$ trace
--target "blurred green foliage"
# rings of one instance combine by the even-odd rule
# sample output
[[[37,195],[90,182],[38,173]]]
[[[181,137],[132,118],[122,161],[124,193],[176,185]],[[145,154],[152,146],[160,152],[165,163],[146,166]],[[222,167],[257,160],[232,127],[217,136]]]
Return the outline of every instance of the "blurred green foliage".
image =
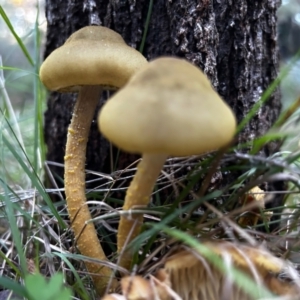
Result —
[[[23,52],[9,28],[2,18],[0,18],[0,54],[2,58],[2,66],[19,69],[17,71],[13,70],[4,70],[5,86],[11,101],[15,109],[22,111],[28,105],[33,105],[34,75],[31,64],[25,56]],[[24,44],[31,57],[34,57],[36,48],[35,39],[35,28],[34,24],[36,20],[37,12],[37,5],[39,2],[35,0],[33,1],[2,0],[0,3],[14,29]],[[40,13],[39,22],[42,36],[44,33],[45,27],[44,29],[45,22],[44,17],[44,13]],[[0,107],[2,100],[0,97]]]

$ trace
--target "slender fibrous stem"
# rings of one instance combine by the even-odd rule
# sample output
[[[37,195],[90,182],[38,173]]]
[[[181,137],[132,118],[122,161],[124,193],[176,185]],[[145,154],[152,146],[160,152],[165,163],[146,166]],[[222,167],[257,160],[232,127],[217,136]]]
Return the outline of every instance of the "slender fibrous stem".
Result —
[[[107,259],[99,241],[96,230],[93,223],[85,223],[92,218],[86,202],[85,187],[85,163],[87,142],[91,124],[93,119],[102,89],[98,86],[86,86],[81,88],[74,109],[71,122],[68,129],[67,141],[65,155],[65,189],[67,206],[72,228],[74,232],[78,248],[82,255],[87,257],[106,261]],[[110,269],[98,263],[86,262],[86,267],[92,278],[97,291],[101,296],[104,292],[107,284],[112,273]]]
[[[150,197],[159,174],[163,167],[168,155],[163,154],[144,154],[141,161],[138,165],[136,173],[127,191],[123,207],[123,210],[127,210],[144,207],[148,205],[150,201]],[[133,214],[129,218],[125,216],[121,216],[118,231],[118,253],[121,253],[125,246],[133,240],[140,232],[143,219],[142,215]],[[133,253],[129,250],[123,252],[120,258],[120,266],[129,269],[132,262]]]

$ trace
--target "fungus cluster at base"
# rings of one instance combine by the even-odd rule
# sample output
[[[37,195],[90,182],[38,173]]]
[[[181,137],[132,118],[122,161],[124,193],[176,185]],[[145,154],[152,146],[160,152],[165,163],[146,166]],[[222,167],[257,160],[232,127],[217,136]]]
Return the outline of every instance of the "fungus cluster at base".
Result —
[[[284,299],[297,299],[300,292],[300,286],[288,280],[286,281],[279,279],[279,273],[286,271],[287,264],[282,260],[277,258],[264,249],[226,242],[209,242],[201,244],[215,255],[215,259],[202,255],[194,250],[182,250],[166,259],[164,267],[146,279],[140,276],[132,276],[124,277],[121,281],[121,285],[122,295],[114,294],[106,295],[102,300],[190,300],[219,300],[223,299],[238,300],[275,299],[279,296],[284,297]],[[241,284],[241,277],[245,277],[245,283]],[[219,267],[215,265],[218,260]]]

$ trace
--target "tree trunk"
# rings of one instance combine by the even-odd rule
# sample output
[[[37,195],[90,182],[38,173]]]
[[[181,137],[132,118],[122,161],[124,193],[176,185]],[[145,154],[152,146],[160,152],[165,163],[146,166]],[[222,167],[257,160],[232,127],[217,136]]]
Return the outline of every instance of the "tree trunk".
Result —
[[[280,1],[270,0],[154,0],[152,9],[149,1],[122,0],[98,0],[72,1],[46,0],[46,13],[48,24],[45,57],[62,44],[75,31],[84,26],[93,24],[107,26],[120,33],[130,46],[137,48],[141,47],[147,15],[151,13],[149,26],[142,52],[148,60],[164,55],[171,55],[185,58],[204,70],[215,88],[236,113],[239,122],[243,119],[277,75],[279,63],[278,59],[276,27],[276,11]],[[47,110],[45,114],[45,135],[48,148],[47,160],[63,163],[67,127],[69,123],[74,102],[74,96],[65,94],[51,93],[49,97]],[[258,112],[238,137],[239,143],[251,140],[267,131],[278,116],[281,107],[279,94],[276,90],[265,105]],[[87,151],[87,161],[86,168],[111,174],[109,155],[109,144],[100,136],[95,121],[91,129]],[[133,156],[121,153],[118,162],[118,169],[126,168]],[[52,171],[62,178],[63,172],[62,168],[51,167]],[[266,147],[264,151],[267,156],[273,150]]]

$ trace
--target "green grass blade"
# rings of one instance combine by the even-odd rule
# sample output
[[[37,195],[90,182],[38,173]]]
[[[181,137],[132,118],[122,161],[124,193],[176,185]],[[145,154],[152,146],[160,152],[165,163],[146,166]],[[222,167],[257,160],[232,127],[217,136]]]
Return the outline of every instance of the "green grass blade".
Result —
[[[175,220],[180,215],[182,215],[194,209],[194,208],[199,206],[199,202],[209,201],[216,198],[220,197],[223,193],[222,191],[216,190],[209,194],[204,196],[199,199],[195,199],[189,204],[182,208],[179,208],[175,210],[170,214],[168,212],[163,219],[159,222],[162,226],[166,226]],[[153,226],[153,225],[154,224],[146,222],[144,226],[150,226],[151,228],[142,233],[135,238],[128,246],[128,247],[132,247],[133,251],[135,252],[139,250],[140,250],[140,244],[144,244],[145,240],[155,235],[160,231],[158,227]]]
[[[78,293],[80,293],[81,299],[85,300],[89,300],[88,292],[87,291],[84,286],[82,281],[78,274],[78,273],[72,264],[66,256],[62,253],[54,252],[53,254],[61,258],[67,265],[70,269],[75,278],[76,283],[78,286],[80,291],[77,290]]]
[[[18,267],[6,256],[4,252],[0,250],[0,259],[6,262],[10,268],[14,271],[16,275],[20,277],[22,275]]]
[[[54,216],[56,217],[62,229],[67,227],[58,213],[50,198],[46,192],[45,191],[43,185],[34,170],[30,170],[14,147],[8,140],[5,136],[1,136],[4,144],[9,150],[13,155],[21,166],[23,170],[28,176],[35,187],[49,207]]]
[[[11,127],[12,128],[13,126],[14,130],[19,142],[22,146],[24,149],[24,143],[21,132],[13,106],[11,102],[5,87],[5,82],[4,75],[2,70],[0,70],[0,87],[3,98],[5,105],[6,110],[12,122]],[[0,56],[0,66],[2,66],[2,60]],[[2,110],[0,110],[0,111],[3,114]]]
[[[39,170],[43,167],[43,163],[45,159],[45,152],[43,132],[43,108],[42,101],[43,103],[42,91],[42,87],[38,76],[34,76],[34,104],[35,108],[34,129],[34,136],[33,151],[34,155],[33,160],[33,166],[35,170]],[[39,74],[40,58],[41,39],[40,35],[40,31],[38,25],[39,5],[37,1],[37,13],[36,17],[34,30],[35,54],[35,64],[34,69],[36,74]]]
[[[8,220],[10,225],[10,229],[14,240],[15,247],[16,247],[20,262],[23,274],[27,274],[27,266],[25,257],[22,244],[21,235],[17,225],[17,221],[15,215],[13,203],[10,201],[8,189],[7,184],[6,186],[5,181],[6,183],[4,171],[1,175],[2,180],[0,180],[0,187],[1,185],[4,192],[5,209]],[[3,155],[3,148],[2,150],[2,157]]]
[[[150,20],[152,12],[153,6],[153,0],[150,0],[147,14],[145,24],[144,30],[141,43],[139,48],[139,52],[142,53],[143,53],[145,44],[148,31]]]
[[[25,72],[29,75],[36,75],[38,74],[31,71],[19,68],[6,66],[0,66],[0,70],[15,71],[21,72]]]
[[[295,63],[299,60],[300,56],[300,51],[298,51],[296,55],[291,59],[290,63],[281,70],[279,75],[277,77],[270,85],[267,89],[262,95],[260,100],[256,102],[248,113],[242,121],[238,124],[236,132],[237,133],[241,132],[243,129],[250,121],[255,115],[263,104],[267,101],[275,90],[279,85],[281,81],[285,78],[290,71],[295,65]]]
[[[3,277],[0,277],[0,286],[4,287],[4,288],[12,291],[18,295],[22,297],[28,298],[27,297],[26,289],[15,281],[9,278],[5,277],[1,276]]]
[[[32,66],[34,66],[34,63],[27,49],[22,40],[17,34],[14,29],[14,28],[4,10],[1,4],[0,6],[0,14],[6,24],[15,38],[17,42],[24,54],[27,59]]]

